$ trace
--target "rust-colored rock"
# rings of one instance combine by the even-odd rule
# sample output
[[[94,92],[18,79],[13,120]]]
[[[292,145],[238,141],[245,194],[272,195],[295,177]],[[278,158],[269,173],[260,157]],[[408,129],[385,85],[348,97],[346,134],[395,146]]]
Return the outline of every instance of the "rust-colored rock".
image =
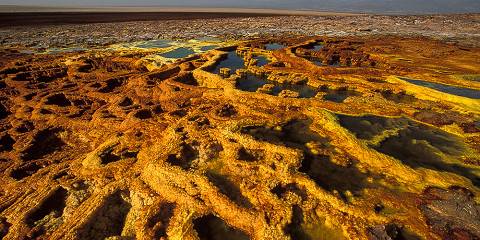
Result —
[[[163,65],[151,65],[146,59],[151,52],[138,50],[100,51],[36,55],[3,50],[0,90],[0,237],[7,239],[227,239],[401,239],[479,239],[478,216],[480,141],[480,97],[456,95],[413,84],[415,79],[469,89],[468,94],[480,90],[480,82],[463,77],[479,74],[480,48],[463,47],[425,38],[372,37],[307,37],[257,40],[242,42],[235,47],[220,48]],[[236,51],[249,66],[215,69],[229,51]],[[458,204],[477,210],[460,216],[453,209]],[[267,50],[271,43],[283,44],[282,48]]]

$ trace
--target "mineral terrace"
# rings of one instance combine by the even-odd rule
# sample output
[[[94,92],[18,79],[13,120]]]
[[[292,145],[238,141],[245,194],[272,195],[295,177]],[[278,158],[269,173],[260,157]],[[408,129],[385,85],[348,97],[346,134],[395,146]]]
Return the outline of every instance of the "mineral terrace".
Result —
[[[480,239],[480,48],[467,43],[446,41],[419,36],[380,36],[366,33],[361,36],[328,36],[306,35],[225,40],[205,39],[184,42],[159,40],[111,45],[102,49],[71,51],[25,51],[26,45],[5,44],[0,51],[0,239],[182,239],[189,240],[222,239],[286,240],[369,239]],[[4,39],[17,30],[3,30]]]

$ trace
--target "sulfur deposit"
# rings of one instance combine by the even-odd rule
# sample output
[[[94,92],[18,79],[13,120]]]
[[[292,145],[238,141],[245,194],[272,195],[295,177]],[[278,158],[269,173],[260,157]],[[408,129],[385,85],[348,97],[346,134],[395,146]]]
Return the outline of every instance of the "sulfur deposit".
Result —
[[[480,49],[425,38],[373,37],[306,37],[241,41],[198,54],[193,54],[165,64],[152,61],[152,52],[137,49],[101,50],[45,54],[27,54],[8,48],[2,49],[0,63],[0,239],[174,239],[197,240],[211,239],[298,240],[333,239],[480,239],[480,82]]]

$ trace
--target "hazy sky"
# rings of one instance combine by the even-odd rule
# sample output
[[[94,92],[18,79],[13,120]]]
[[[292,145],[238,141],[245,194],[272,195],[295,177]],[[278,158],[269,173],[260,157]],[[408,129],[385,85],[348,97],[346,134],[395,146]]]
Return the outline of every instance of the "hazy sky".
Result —
[[[160,6],[191,6],[214,7],[240,7],[263,8],[313,9],[333,10],[342,11],[357,11],[380,12],[476,12],[480,12],[480,0],[299,0],[295,1],[289,0],[135,0],[44,0],[0,0],[0,4],[29,5],[48,5],[57,6],[61,5],[80,6],[96,6],[100,5],[111,6],[122,6],[120,5],[139,6],[151,5]]]

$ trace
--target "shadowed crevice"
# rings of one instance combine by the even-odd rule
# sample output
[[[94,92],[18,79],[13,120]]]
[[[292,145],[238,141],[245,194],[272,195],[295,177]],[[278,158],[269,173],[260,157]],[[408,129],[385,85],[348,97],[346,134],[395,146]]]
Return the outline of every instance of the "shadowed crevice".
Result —
[[[194,228],[197,233],[200,240],[227,240],[225,239],[234,240],[248,240],[250,239],[247,234],[226,224],[223,220],[213,215],[207,215],[193,220]]]

